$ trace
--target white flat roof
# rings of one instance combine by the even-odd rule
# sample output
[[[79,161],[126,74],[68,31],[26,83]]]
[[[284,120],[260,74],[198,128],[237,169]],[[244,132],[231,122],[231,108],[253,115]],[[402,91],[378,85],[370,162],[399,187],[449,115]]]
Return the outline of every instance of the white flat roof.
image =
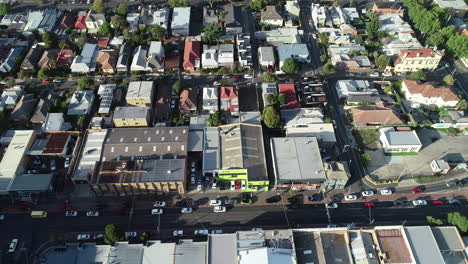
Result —
[[[173,17],[171,27],[171,29],[182,29],[189,28],[190,22],[190,14],[191,8],[189,7],[177,7],[173,9]]]

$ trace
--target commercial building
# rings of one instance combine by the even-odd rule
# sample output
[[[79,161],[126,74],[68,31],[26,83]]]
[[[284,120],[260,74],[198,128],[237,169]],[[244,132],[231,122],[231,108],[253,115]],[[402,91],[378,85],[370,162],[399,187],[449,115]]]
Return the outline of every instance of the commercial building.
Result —
[[[405,80],[402,82],[402,86],[401,90],[405,93],[405,99],[410,103],[412,107],[417,108],[421,106],[453,107],[455,107],[460,100],[457,94],[449,87],[437,87],[430,83],[419,83],[413,80]]]
[[[284,123],[284,128],[286,129],[286,133],[287,137],[315,137],[321,147],[325,148],[333,146],[336,142],[336,138],[333,125],[332,123],[324,123],[323,119],[323,115],[320,109],[306,108],[301,108],[297,109],[293,109],[281,110],[281,116]]]
[[[282,109],[292,109],[299,108],[300,106],[297,97],[294,83],[280,83],[282,84],[278,84],[278,89],[280,94],[284,95],[286,99],[286,104],[281,106]]]
[[[136,81],[134,82],[130,82],[128,87],[127,92],[125,99],[128,105],[139,106],[147,106],[151,108],[153,100],[154,94],[154,88],[153,81]]]
[[[437,68],[444,54],[443,51],[434,50],[430,48],[419,48],[421,49],[401,50],[400,51],[399,55],[394,63],[394,72],[412,72],[420,70],[433,70]]]
[[[114,94],[116,88],[116,84],[101,84],[99,87],[97,94],[99,95],[101,100],[98,111],[99,114],[109,114],[113,102]]]
[[[271,138],[271,148],[273,167],[275,174],[275,187],[279,189],[308,190],[317,189],[326,180],[326,176],[317,140],[315,137],[288,137],[286,138]]]
[[[145,106],[139,107],[131,106],[129,107],[116,107],[114,111],[112,121],[115,127],[147,127],[152,124],[151,119],[151,109]]]
[[[108,131],[106,130],[87,130],[84,136],[83,141],[83,146],[79,154],[75,171],[73,172],[72,181],[76,184],[85,184],[89,183],[96,171],[99,167],[99,163],[101,159],[103,145]]]
[[[278,94],[278,91],[276,83],[262,83],[261,88],[262,86],[262,93],[263,103],[264,107],[270,105],[268,101],[268,95],[274,93]]]
[[[191,14],[191,8],[189,7],[175,7],[177,8],[173,8],[173,14],[171,28],[172,34],[178,36],[188,36],[189,34],[190,22]]]
[[[380,137],[379,137],[382,144],[383,149],[385,153],[413,152],[418,152],[422,148],[422,144],[415,130],[407,129],[403,130],[402,128],[397,128],[398,130],[392,127],[387,127],[379,129]]]

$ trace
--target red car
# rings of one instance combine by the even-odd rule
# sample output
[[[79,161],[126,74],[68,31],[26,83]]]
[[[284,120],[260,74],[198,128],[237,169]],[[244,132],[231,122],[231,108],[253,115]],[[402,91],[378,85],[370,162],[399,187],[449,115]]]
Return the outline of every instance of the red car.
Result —
[[[366,202],[365,204],[364,202],[364,207],[369,208],[374,208],[375,206],[376,205],[372,202]]]
[[[44,80],[40,82],[42,83],[40,84],[49,84],[50,82],[46,80]]]
[[[437,206],[441,206],[444,204],[439,200],[433,200],[432,203],[432,205]]]
[[[423,191],[422,187],[415,187],[417,188],[413,188],[412,191],[413,194],[422,193]]]
[[[240,182],[236,181],[235,184],[235,189],[237,190],[241,188],[241,186]]]

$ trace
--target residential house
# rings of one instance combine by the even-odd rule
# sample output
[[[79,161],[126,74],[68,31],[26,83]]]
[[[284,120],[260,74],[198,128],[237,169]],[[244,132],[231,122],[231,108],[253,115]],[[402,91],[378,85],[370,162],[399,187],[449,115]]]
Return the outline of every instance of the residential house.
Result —
[[[261,12],[261,22],[265,24],[272,25],[280,27],[283,26],[284,20],[280,13],[277,10],[276,6],[274,5],[267,5],[265,10]]]
[[[460,100],[460,99],[451,87],[437,87],[432,84],[428,83],[419,83],[413,80],[403,80],[402,85],[401,91],[405,93],[405,99],[410,103],[413,108],[418,108],[422,106],[452,107],[454,107]]]
[[[297,96],[296,94],[295,87],[294,83],[281,83],[283,84],[278,84],[279,93],[284,95],[286,98],[286,105],[281,105],[282,110],[283,109],[290,109],[299,108],[300,106],[298,102]]]
[[[65,13],[60,20],[60,21],[57,26],[57,29],[60,30],[59,34],[69,28],[73,26],[75,21],[75,16],[70,13]]]
[[[421,49],[400,50],[399,55],[394,63],[394,72],[412,72],[420,70],[433,70],[437,68],[441,59],[444,55],[443,51],[435,50],[431,48],[419,48]]]
[[[167,71],[178,71],[180,66],[180,56],[177,54],[173,52],[173,53],[167,56],[165,60],[164,66],[164,70]]]
[[[349,34],[355,36],[358,34],[357,28],[352,25],[348,24],[343,24],[341,25],[340,26],[340,31],[345,34]]]
[[[218,60],[219,66],[224,67],[232,68],[234,65],[234,45],[232,44],[219,44],[218,47]]]
[[[401,127],[396,130],[395,128],[391,127],[385,127],[380,129],[379,130],[380,136],[379,138],[382,144],[382,147],[385,153],[415,152],[420,152],[418,151],[422,148],[422,144],[415,130],[411,130],[408,126],[407,128]]]
[[[237,88],[234,86],[221,86],[220,98],[221,106],[220,104],[220,109],[224,111],[230,111],[231,115],[235,116],[239,115],[239,110],[238,93]]]
[[[191,88],[185,88],[181,91],[179,103],[179,110],[184,113],[196,112],[197,110],[197,105],[198,101],[197,98],[198,94],[198,90],[197,88],[193,88],[189,87]]]
[[[204,7],[203,8],[203,24],[204,26],[209,24],[214,23],[218,24],[219,23],[218,14],[217,10],[206,6]]]
[[[356,127],[377,126],[386,126],[401,125],[405,123],[400,119],[398,113],[394,109],[386,107],[382,104],[378,104],[375,106],[363,106],[352,108],[351,107],[351,111],[353,123]]]
[[[148,26],[157,25],[166,29],[168,28],[169,14],[169,10],[166,8],[156,10],[148,9],[144,8],[142,11],[142,18],[141,18],[146,26]]]
[[[130,68],[131,71],[146,71],[146,66],[147,50],[146,48],[140,45],[133,51],[133,59]]]
[[[42,126],[41,127],[42,132],[47,133],[51,132],[66,131],[70,128],[70,123],[66,122],[65,121],[63,117],[65,115],[62,113],[47,113],[46,119]]]
[[[356,7],[349,7],[345,8],[340,8],[346,17],[347,24],[349,22],[359,22],[360,18],[359,13]]]
[[[55,49],[50,49],[44,51],[40,59],[37,64],[38,68],[48,70],[52,68],[56,62],[59,50]]]
[[[289,0],[287,1],[286,2],[285,9],[287,13],[287,15],[294,18],[298,18],[300,13],[300,8],[299,4],[297,0]]]
[[[297,62],[306,63],[310,63],[311,60],[310,57],[308,48],[306,44],[283,44],[277,46],[277,49],[279,61],[279,68],[281,69],[286,59],[291,58],[295,59]]]
[[[106,23],[105,15],[103,14],[97,13],[93,10],[91,8],[88,12],[88,13],[85,20],[86,26],[86,28],[92,31],[93,32],[97,32],[97,31],[101,25],[103,25],[105,21]]]
[[[75,91],[71,99],[70,103],[68,107],[67,115],[89,115],[93,105],[95,95],[93,90],[82,90],[80,91]]]
[[[4,90],[1,95],[0,104],[0,112],[2,112],[6,109],[14,109],[18,101],[24,93],[23,89],[19,87],[12,87],[14,88],[10,88],[4,89]]]
[[[404,10],[399,2],[374,2],[372,10],[373,11],[378,14],[397,14],[402,15],[404,14]]]
[[[23,34],[27,35],[31,35],[34,30],[37,30],[40,34],[44,34],[46,32],[50,31],[54,28],[62,14],[61,10],[53,8],[48,8],[42,11],[34,11],[29,13],[27,22],[23,30]]]
[[[383,45],[381,49],[384,54],[389,57],[397,56],[399,54],[400,50],[411,49],[417,49],[422,48],[422,46],[416,38],[410,33],[398,33],[392,37],[382,39],[381,42]]]
[[[189,35],[191,12],[191,8],[189,7],[175,7],[177,8],[173,8],[173,14],[171,28],[172,34],[176,36],[187,36]]]
[[[448,10],[451,15],[454,16],[461,18],[464,18],[466,13],[468,10],[468,6],[466,2],[462,0],[434,0],[434,2],[438,4],[441,8]]]
[[[20,61],[20,59],[22,56],[24,49],[25,48],[16,47],[12,48],[11,48],[3,62],[0,66],[0,71],[5,73],[9,72],[15,68]]]
[[[202,62],[202,68],[205,69],[214,69],[219,67],[218,58],[218,46],[209,46],[205,44],[203,45]]]
[[[109,114],[112,104],[114,98],[114,94],[116,89],[116,84],[101,84],[99,87],[97,94],[98,94],[101,100],[98,110],[99,115],[100,114]]]
[[[403,19],[402,15],[398,14],[379,14],[378,18],[381,24],[379,30],[386,33],[390,35],[392,35],[400,33],[414,33],[414,31],[410,25]]]
[[[250,35],[246,34],[237,34],[236,36],[237,46],[237,50],[239,66],[246,68],[250,68],[252,65],[252,53],[250,41]]]
[[[329,21],[328,12],[327,8],[323,6],[320,6],[320,4],[312,4],[311,12],[312,20],[315,26],[315,28],[319,28],[329,23],[326,22]]]
[[[337,91],[338,97],[341,99],[346,99],[351,95],[369,95],[378,94],[377,88],[376,90],[373,86],[373,85],[366,80],[338,80],[336,83],[335,87]]]
[[[130,44],[126,43],[124,43],[121,47],[119,52],[119,56],[118,58],[116,67],[118,72],[127,72],[131,59],[132,48],[131,48]]]
[[[85,11],[79,11],[77,19],[74,25],[74,29],[80,31],[85,31],[87,29],[86,22],[87,12]]]
[[[259,31],[255,32],[255,36],[256,40],[263,41],[270,45],[276,46],[282,44],[296,44],[302,42],[301,38],[303,34],[303,31],[293,27],[286,28],[285,26],[278,28],[266,31]]]
[[[31,48],[28,52],[25,58],[19,68],[23,71],[34,71],[36,68],[36,66],[44,51],[44,49],[36,44],[31,47]]]
[[[238,34],[242,33],[242,12],[241,8],[233,5],[224,5],[224,14],[225,12],[224,24],[225,30],[227,34]]]
[[[130,82],[128,87],[126,96],[125,98],[128,105],[139,106],[149,106],[151,109],[154,95],[154,86],[152,81],[133,81],[135,82]]]
[[[331,148],[337,141],[332,123],[324,123],[322,111],[318,108],[298,108],[296,109],[291,109],[281,110],[281,117],[284,123],[284,127],[286,130],[286,137],[316,137],[320,146],[324,148]]]
[[[276,63],[274,53],[273,47],[267,46],[265,47],[259,47],[258,51],[259,61],[260,66],[265,68],[274,67]]]
[[[23,34],[26,35],[31,35],[33,31],[37,29],[43,18],[43,11],[31,11],[33,12],[28,12],[27,22],[23,29]]]
[[[96,44],[86,43],[83,48],[81,55],[76,55],[70,67],[72,73],[85,73],[94,72],[95,70],[96,65],[96,61],[98,54],[98,49]]]
[[[339,71],[352,72],[369,72],[373,70],[373,65],[370,60],[368,56],[358,55],[360,56],[353,56],[346,54],[337,54],[339,55],[334,55],[331,59],[332,64],[334,65],[335,69]]]
[[[214,113],[219,110],[219,106],[218,99],[219,101],[218,87],[204,87],[203,90],[203,110],[212,113]]]
[[[35,110],[30,120],[29,121],[33,124],[43,124],[45,121],[47,117],[48,111],[53,104],[57,97],[57,94],[50,93],[47,91],[45,91],[46,94],[40,98]]]
[[[261,84],[262,90],[262,95],[264,108],[265,107],[271,104],[269,102],[268,99],[268,95],[274,93],[278,94],[278,91],[276,83],[265,83],[265,82]]]
[[[163,72],[164,70],[164,65],[165,51],[161,41],[151,41],[151,43],[148,52],[148,57],[146,63],[146,65],[147,71],[152,72]]]
[[[327,99],[325,94],[323,85],[321,82],[313,81],[303,81],[300,88],[302,92],[302,98],[300,98],[303,106],[307,107],[311,107],[323,105],[327,102]]]
[[[10,31],[22,32],[24,28],[28,21],[28,15],[16,14],[14,14],[4,15],[0,22],[0,26],[4,26],[7,27],[7,30]]]
[[[126,20],[129,26],[129,28],[130,32],[138,30],[140,21],[140,13],[127,13]]]
[[[105,73],[115,73],[116,69],[117,53],[115,50],[111,49],[107,50],[100,50],[96,61],[98,63],[96,64],[100,66],[101,71]]]
[[[109,44],[110,38],[108,37],[100,37],[98,40],[97,46],[101,49],[105,49],[109,48]]]
[[[329,34],[328,39],[328,43],[332,44],[345,45],[349,45],[354,43],[354,39],[353,35],[344,33],[340,31],[331,31]]]
[[[73,52],[71,49],[63,48],[62,48],[58,54],[57,57],[57,65],[60,67],[70,67],[73,61]]]
[[[195,71],[199,69],[201,65],[200,61],[201,57],[200,58],[201,52],[201,42],[196,40],[186,40],[185,42],[184,55],[183,68],[185,71],[189,71],[191,72]]]
[[[37,101],[37,100],[33,94],[25,94],[27,95],[23,95],[11,113],[9,119],[15,122],[27,123],[31,117],[36,105]]]
[[[151,109],[145,106],[141,107],[130,106],[126,107],[116,107],[113,113],[112,120],[114,126],[118,128],[123,127],[147,127],[151,125]]]

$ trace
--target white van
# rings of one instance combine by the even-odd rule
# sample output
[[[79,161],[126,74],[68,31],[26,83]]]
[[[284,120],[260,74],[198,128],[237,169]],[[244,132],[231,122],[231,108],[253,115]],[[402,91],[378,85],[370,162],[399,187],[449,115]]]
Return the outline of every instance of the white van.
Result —
[[[231,181],[230,183],[231,185],[230,186],[230,190],[235,190],[235,181]]]

